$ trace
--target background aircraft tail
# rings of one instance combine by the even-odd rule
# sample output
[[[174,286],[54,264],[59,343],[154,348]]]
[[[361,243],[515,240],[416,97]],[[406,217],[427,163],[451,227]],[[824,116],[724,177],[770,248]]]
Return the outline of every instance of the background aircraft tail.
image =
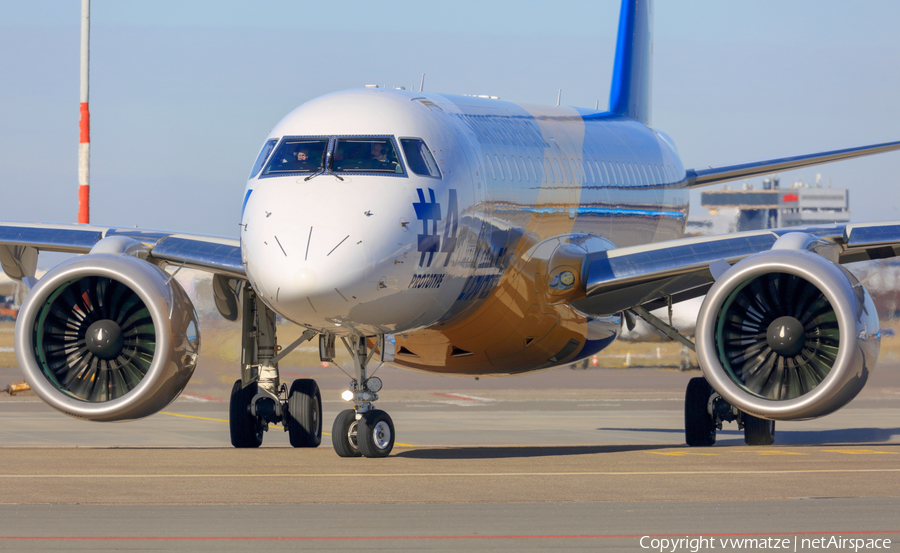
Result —
[[[651,111],[652,51],[652,22],[653,0],[623,0],[620,15],[617,44],[609,105],[609,112],[627,116],[649,126]]]

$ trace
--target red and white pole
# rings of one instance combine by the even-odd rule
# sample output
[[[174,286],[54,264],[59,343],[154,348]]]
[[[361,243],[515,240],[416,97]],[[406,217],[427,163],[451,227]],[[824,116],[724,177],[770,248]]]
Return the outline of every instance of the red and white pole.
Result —
[[[78,222],[87,225],[90,221],[90,206],[89,202],[90,190],[90,125],[89,102],[89,58],[90,14],[90,0],[82,0],[81,19],[80,115],[79,170],[79,199]]]

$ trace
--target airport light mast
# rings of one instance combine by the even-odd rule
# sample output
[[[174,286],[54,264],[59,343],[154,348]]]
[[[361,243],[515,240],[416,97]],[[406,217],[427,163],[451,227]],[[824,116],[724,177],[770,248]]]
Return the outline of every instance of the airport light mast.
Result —
[[[80,133],[78,174],[79,178],[79,198],[78,223],[85,224],[90,223],[90,207],[89,203],[90,191],[90,176],[89,172],[90,156],[90,129],[89,98],[89,59],[90,15],[90,0],[82,0],[81,17],[81,50],[80,73]]]

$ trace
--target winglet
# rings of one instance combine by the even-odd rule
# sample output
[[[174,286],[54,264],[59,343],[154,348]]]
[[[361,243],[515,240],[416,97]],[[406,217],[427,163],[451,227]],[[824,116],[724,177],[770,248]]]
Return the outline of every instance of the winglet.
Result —
[[[623,0],[620,15],[617,44],[609,106],[609,112],[632,118],[646,125],[650,124],[651,107],[652,55],[653,48],[652,39],[652,0]]]

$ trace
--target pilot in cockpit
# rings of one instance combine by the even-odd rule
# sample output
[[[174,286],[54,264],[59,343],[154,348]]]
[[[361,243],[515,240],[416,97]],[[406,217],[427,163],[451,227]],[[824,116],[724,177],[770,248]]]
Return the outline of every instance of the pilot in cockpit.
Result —
[[[398,164],[392,160],[388,159],[388,150],[386,145],[382,142],[371,142],[371,148],[370,169],[395,171]]]
[[[304,162],[308,160],[308,153],[307,149],[303,146],[301,145],[297,150],[296,152],[297,160],[301,162]]]
[[[371,145],[371,157],[374,162],[383,164],[387,164],[387,152],[384,143],[374,142]]]
[[[297,170],[305,171],[314,169],[312,161],[310,158],[309,149],[306,144],[299,144],[295,150],[294,155],[294,159],[291,160]]]

